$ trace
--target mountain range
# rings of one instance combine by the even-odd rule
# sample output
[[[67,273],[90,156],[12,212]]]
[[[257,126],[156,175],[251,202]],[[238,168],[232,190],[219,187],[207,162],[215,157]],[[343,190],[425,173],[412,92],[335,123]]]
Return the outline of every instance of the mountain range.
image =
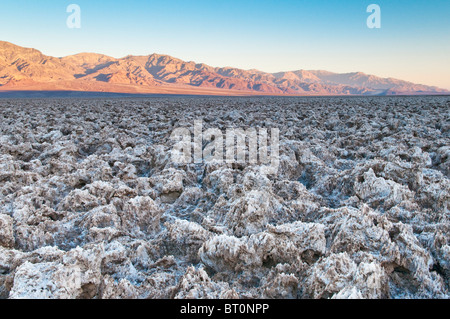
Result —
[[[167,55],[155,54],[144,56],[136,56],[130,55],[119,59],[97,53],[84,53],[58,58],[45,55],[35,49],[22,47],[0,40],[0,93],[7,91],[66,91],[165,94],[228,95],[381,95],[416,94],[449,94],[449,91],[432,86],[428,86],[390,78],[383,78],[359,72],[341,74],[319,70],[302,70],[286,72],[268,73],[256,70],[245,70],[229,67],[212,67],[202,63],[188,62]]]

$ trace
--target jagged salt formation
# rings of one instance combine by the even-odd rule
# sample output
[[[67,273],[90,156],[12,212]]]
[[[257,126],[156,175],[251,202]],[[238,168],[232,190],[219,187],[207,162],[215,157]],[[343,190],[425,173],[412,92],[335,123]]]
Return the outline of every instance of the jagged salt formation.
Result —
[[[384,98],[176,98],[139,100],[0,100],[0,297],[5,298],[448,298],[450,267],[449,222],[450,182],[450,98],[446,97]],[[217,163],[176,165],[170,160],[171,134],[176,127],[187,127],[192,131],[196,119],[203,119],[205,128],[280,128],[280,166],[277,175],[265,175],[258,165]]]

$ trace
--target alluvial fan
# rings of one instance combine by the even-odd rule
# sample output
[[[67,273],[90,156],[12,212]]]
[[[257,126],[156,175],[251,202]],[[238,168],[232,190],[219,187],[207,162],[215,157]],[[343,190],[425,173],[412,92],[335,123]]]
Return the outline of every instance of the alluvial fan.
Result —
[[[94,100],[92,99],[0,100],[0,297],[5,298],[449,298],[450,254],[449,232],[450,174],[450,97],[248,98],[172,98]],[[203,130],[214,129],[225,133],[230,128],[279,129],[279,161],[276,172],[266,171],[261,163],[214,161],[175,163],[171,156],[176,141],[170,137],[177,128],[185,128],[194,136],[194,122],[202,120]]]

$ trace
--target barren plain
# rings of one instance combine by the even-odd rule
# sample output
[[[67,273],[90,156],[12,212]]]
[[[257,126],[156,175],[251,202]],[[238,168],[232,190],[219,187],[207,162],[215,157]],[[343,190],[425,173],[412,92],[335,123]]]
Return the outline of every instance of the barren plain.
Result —
[[[450,254],[449,232],[450,172],[450,97],[430,97],[320,97],[306,98],[282,97],[222,98],[218,97],[129,99],[44,99],[0,100],[0,298],[366,298],[449,298]],[[171,133],[178,127],[190,128],[201,118],[206,128],[280,128],[280,164],[277,174],[265,174],[258,165],[217,163],[176,165],[171,160]]]

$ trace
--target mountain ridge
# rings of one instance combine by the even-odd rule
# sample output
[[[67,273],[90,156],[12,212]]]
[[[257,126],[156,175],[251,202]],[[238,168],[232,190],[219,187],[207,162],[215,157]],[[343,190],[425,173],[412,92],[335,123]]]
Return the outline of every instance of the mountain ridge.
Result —
[[[122,58],[114,58],[104,54],[88,52],[61,57],[48,56],[33,48],[24,48],[8,42],[0,41],[0,91],[18,90],[65,90],[128,93],[155,93],[162,92],[170,94],[183,93],[221,95],[252,95],[256,94],[269,95],[387,95],[410,94],[446,94],[450,92],[439,88],[391,78],[383,78],[361,72],[338,73],[322,70],[303,70],[269,73],[253,69],[247,70],[230,67],[213,67],[206,64],[183,60],[167,55],[154,53],[149,55],[129,55]]]

